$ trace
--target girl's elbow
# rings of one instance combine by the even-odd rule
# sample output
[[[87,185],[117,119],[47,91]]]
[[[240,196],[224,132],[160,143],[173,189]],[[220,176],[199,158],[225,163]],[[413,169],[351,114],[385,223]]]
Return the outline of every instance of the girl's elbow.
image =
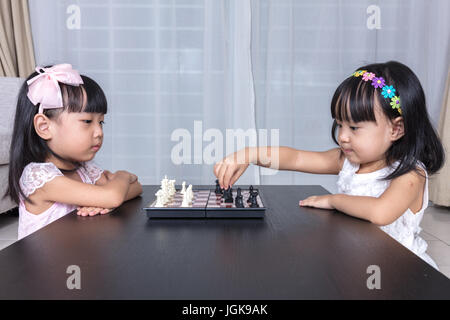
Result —
[[[380,209],[376,209],[371,213],[369,221],[374,224],[381,227],[381,226],[385,226],[391,224],[393,221],[389,215],[387,210]]]
[[[111,194],[109,201],[111,206],[111,207],[115,208],[120,206],[125,200],[125,195],[117,191],[113,191]]]

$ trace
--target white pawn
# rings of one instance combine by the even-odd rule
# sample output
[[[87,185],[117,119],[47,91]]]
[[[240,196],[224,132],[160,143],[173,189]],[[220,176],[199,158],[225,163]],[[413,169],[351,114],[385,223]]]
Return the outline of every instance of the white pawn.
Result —
[[[175,186],[176,180],[170,180],[170,195],[172,196],[176,193],[176,189]]]
[[[189,198],[188,195],[188,193],[184,193],[183,200],[181,206],[182,207],[188,207],[190,206],[190,202],[188,198]]]
[[[186,192],[186,183],[184,180],[182,183],[182,188],[180,192],[183,196]]]
[[[193,197],[192,184],[190,184],[186,191],[186,192],[188,196],[188,200],[191,204],[192,203]]]
[[[155,194],[157,198],[157,200],[155,206],[156,207],[164,207],[165,203],[163,195],[163,191],[161,189]]]

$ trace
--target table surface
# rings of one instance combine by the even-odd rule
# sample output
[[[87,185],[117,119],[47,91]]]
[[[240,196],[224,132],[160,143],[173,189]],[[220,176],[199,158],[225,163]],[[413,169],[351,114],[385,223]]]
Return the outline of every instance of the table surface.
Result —
[[[241,299],[413,299],[450,298],[450,280],[430,266],[374,225],[336,211],[299,207],[298,201],[308,196],[329,193],[320,186],[259,186],[267,209],[265,219],[148,219],[143,209],[153,198],[158,186],[145,186],[142,196],[127,202],[110,214],[91,217],[80,217],[73,212],[25,238],[0,251],[0,299]],[[67,268],[72,265],[79,266],[81,289],[68,290],[67,282],[72,273],[67,273]],[[379,266],[381,289],[368,289],[367,283],[372,274],[367,268],[372,265]]]

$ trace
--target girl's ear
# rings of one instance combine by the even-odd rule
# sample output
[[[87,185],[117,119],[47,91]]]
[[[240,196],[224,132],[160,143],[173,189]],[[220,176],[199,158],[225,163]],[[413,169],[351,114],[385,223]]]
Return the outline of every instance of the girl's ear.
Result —
[[[50,130],[50,121],[46,115],[42,114],[36,114],[34,117],[34,127],[36,132],[41,138],[45,140],[49,140],[52,138],[52,134]]]
[[[399,139],[404,136],[404,122],[402,117],[398,117],[391,121],[392,126],[391,129],[391,140],[394,141],[398,140]]]

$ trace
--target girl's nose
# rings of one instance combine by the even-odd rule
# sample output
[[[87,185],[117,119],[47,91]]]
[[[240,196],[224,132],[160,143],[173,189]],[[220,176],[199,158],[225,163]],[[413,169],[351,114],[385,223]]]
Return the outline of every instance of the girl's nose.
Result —
[[[342,143],[348,143],[349,141],[349,136],[345,131],[341,129],[340,131],[339,129],[338,137],[338,141]]]
[[[103,129],[101,127],[97,127],[94,132],[94,137],[97,138],[103,138]]]

